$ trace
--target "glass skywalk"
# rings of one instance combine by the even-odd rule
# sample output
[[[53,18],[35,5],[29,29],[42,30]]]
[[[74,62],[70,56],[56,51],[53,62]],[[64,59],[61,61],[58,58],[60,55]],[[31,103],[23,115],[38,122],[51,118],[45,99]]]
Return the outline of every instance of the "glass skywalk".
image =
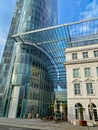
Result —
[[[85,45],[89,44],[98,43],[98,18],[94,18],[96,19],[91,19],[83,21],[67,24],[60,25],[52,27],[36,30],[20,34],[14,35],[11,37],[17,42],[30,43],[40,48],[46,52],[51,58],[52,62],[53,61],[51,66],[48,67],[49,69],[49,73],[51,76],[54,83],[55,81],[57,87],[57,85],[58,85],[64,89],[65,87],[66,89],[66,70],[64,64],[66,61],[65,53],[65,49],[68,47],[72,47]],[[55,66],[55,70],[56,69],[55,71],[53,66],[52,68],[52,65]]]

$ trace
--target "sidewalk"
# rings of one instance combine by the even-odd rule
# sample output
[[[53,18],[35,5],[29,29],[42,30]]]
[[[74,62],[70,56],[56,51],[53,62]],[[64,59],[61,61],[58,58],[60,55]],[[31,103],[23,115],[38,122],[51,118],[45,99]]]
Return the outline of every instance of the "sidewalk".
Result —
[[[44,122],[40,119],[12,119],[4,118],[0,118],[0,125],[14,126],[17,127],[32,128],[36,130],[36,129],[39,130],[98,130],[98,126],[90,127],[73,126],[70,122],[66,122],[56,123],[53,121]]]

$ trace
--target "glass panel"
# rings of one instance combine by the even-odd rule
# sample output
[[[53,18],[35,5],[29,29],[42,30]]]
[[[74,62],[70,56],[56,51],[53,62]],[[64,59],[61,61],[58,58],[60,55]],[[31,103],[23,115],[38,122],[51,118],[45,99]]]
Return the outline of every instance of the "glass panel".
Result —
[[[91,76],[90,68],[85,68],[85,77]]]
[[[80,94],[80,83],[75,83],[74,86],[74,94]]]
[[[96,72],[98,77],[98,67],[96,67]]]
[[[72,59],[75,60],[77,59],[77,53],[73,53],[72,55]]]
[[[98,50],[97,50],[95,51],[94,52],[94,57],[98,57]]]
[[[78,78],[79,76],[79,69],[73,69],[73,76],[74,78]]]
[[[88,52],[83,52],[83,56],[84,60],[86,58],[88,58]]]
[[[87,94],[93,94],[93,88],[92,83],[86,83]]]

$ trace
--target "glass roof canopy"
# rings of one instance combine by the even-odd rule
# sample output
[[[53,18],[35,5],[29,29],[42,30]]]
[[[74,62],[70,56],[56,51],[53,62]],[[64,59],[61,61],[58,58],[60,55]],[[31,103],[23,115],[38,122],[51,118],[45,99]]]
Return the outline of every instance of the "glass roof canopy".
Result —
[[[66,62],[65,51],[66,48],[69,47],[81,46],[89,44],[93,44],[98,43],[98,18],[94,18],[96,19],[91,19],[83,21],[67,24],[60,25],[47,28],[36,30],[20,34],[14,35],[11,37],[17,42],[30,43],[39,48],[40,48],[46,52],[46,53],[52,58],[50,59],[54,61],[52,65],[55,66],[56,70],[55,72],[54,67],[49,66],[49,72],[51,76],[53,81],[56,85],[57,86],[59,86],[64,89],[65,87],[66,89],[66,70],[64,64]]]

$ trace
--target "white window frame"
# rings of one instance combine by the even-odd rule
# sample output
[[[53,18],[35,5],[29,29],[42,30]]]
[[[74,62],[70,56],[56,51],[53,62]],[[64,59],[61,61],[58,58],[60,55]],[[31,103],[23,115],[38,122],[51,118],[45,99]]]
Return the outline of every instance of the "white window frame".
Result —
[[[84,52],[82,53],[83,55],[83,59],[88,58],[88,52]]]
[[[94,90],[93,83],[86,83],[86,87],[87,95],[93,95],[94,94]],[[88,84],[89,86],[87,86]],[[90,85],[91,85],[92,86],[90,86]]]
[[[84,68],[85,77],[90,77],[91,76],[91,68],[87,67],[88,68]],[[87,70],[87,69],[90,70],[88,73]]]
[[[72,53],[72,60],[77,60],[77,53]]]
[[[73,69],[73,78],[79,78],[80,76],[80,69],[76,68],[78,69]],[[74,72],[77,71],[76,73]]]
[[[74,94],[76,95],[80,95],[81,93],[80,83],[74,83]]]

